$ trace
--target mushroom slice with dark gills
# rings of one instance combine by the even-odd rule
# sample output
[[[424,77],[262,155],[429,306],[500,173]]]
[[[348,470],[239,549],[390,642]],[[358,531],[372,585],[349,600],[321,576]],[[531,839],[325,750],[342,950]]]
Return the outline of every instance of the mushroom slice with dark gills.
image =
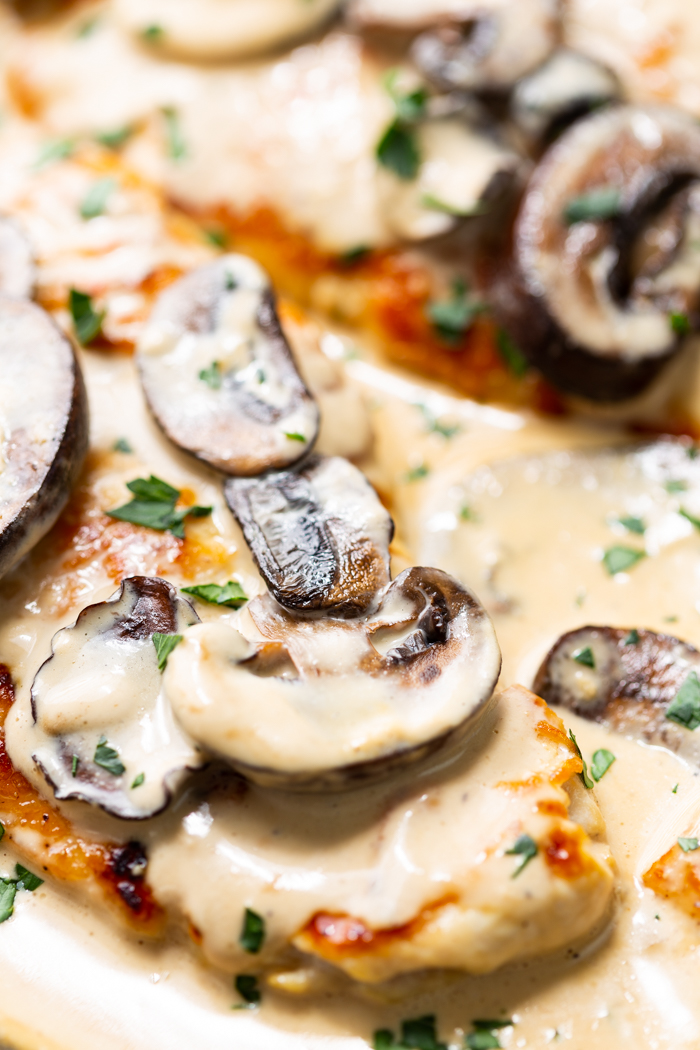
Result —
[[[0,386],[0,576],[8,571],[52,527],[65,504],[82,467],[88,444],[88,406],[82,376],[72,348],[45,311],[27,300],[0,296],[0,369],[3,377]]]
[[[261,784],[301,790],[347,789],[385,776],[402,765],[430,755],[448,741],[470,732],[488,705],[500,670],[500,652],[491,621],[474,596],[453,579],[437,569],[413,568],[405,571],[387,588],[377,611],[364,619],[299,619],[282,610],[268,595],[252,600],[238,619],[241,632],[222,624],[199,625],[190,630],[171,656],[165,674],[165,692],[184,730],[203,747],[229,761],[239,772]]]
[[[565,706],[580,716],[603,724],[619,733],[668,748],[700,767],[700,736],[695,731],[700,725],[700,652],[691,645],[674,637],[648,630],[586,626],[562,635],[547,655],[536,675],[534,690],[551,705]]]
[[[295,611],[332,613],[337,616],[356,616],[367,612],[389,581],[389,547],[393,534],[393,521],[364,475],[345,459],[313,457],[301,470],[268,474],[256,479],[231,479],[226,483],[225,496],[243,531],[246,541],[271,592],[280,604]]]
[[[619,101],[621,93],[619,81],[609,69],[588,56],[566,48],[560,48],[552,54],[542,66],[518,82],[511,98],[511,116],[533,149],[547,145],[576,120],[604,104]]]
[[[543,158],[527,189],[515,227],[512,286],[501,298],[502,321],[528,357],[561,390],[599,401],[618,401],[643,391],[678,348],[685,330],[696,325],[700,287],[700,126],[691,116],[667,108],[615,107],[580,120],[567,131]]]
[[[188,771],[203,765],[203,756],[175,722],[162,692],[162,665],[169,649],[186,628],[200,621],[189,603],[178,595],[174,587],[160,578],[132,577],[124,580],[120,589],[110,600],[83,609],[75,623],[54,635],[51,657],[41,666],[33,682],[31,696],[34,721],[26,746],[60,800],[84,800],[122,819],[145,819],[163,810]]]
[[[232,475],[256,475],[268,469],[282,469],[296,462],[308,452],[318,435],[319,412],[301,378],[276,313],[274,295],[265,272],[252,260],[240,255],[228,255],[181,278],[161,294],[139,343],[137,361],[145,394],[155,418],[172,442],[219,470]]]
[[[5,216],[0,216],[0,294],[7,295],[16,298],[30,298],[34,287],[35,275],[34,261],[31,248],[25,236],[17,224],[11,219]]]

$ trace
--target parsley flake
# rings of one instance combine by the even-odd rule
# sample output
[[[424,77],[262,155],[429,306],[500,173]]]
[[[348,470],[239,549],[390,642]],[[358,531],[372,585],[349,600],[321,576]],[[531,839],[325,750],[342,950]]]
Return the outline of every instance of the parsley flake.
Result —
[[[401,1027],[401,1035],[398,1042],[392,1030],[386,1029],[381,1029],[374,1032],[373,1041],[374,1050],[429,1050],[447,1050],[446,1044],[438,1041],[435,1016],[431,1014],[420,1017],[403,1021]]]
[[[646,527],[642,519],[636,517],[630,516],[628,517],[621,517],[618,519],[620,524],[629,531],[639,535],[643,535],[645,531]]]
[[[575,650],[572,654],[572,659],[576,662],[584,666],[591,668],[595,668],[595,662],[594,655],[590,647],[587,647]]]
[[[596,782],[600,781],[605,774],[616,760],[616,756],[607,749],[598,749],[593,753],[590,769],[591,775]]]
[[[695,670],[690,672],[682,685],[677,695],[667,709],[665,717],[690,730],[696,730],[700,725],[700,681]]]
[[[131,789],[133,790],[141,786],[145,781],[145,773],[141,772],[135,778],[131,785]]]
[[[77,775],[79,763],[79,756],[75,754],[72,757],[71,770],[71,774],[74,779]]]
[[[191,595],[201,600],[212,604],[234,608],[238,608],[249,600],[240,584],[236,581],[230,581],[223,585],[212,583],[180,588],[183,592]]]
[[[678,312],[674,312],[669,315],[670,326],[675,335],[684,336],[690,333],[692,327],[689,319],[686,314]]]
[[[184,538],[184,520],[189,517],[204,517],[211,513],[212,507],[194,506],[177,511],[175,507],[181,492],[152,474],[149,479],[140,478],[128,483],[127,488],[136,496],[129,503],[110,511],[106,511],[107,516],[160,531],[168,531],[179,539]]]
[[[199,375],[199,379],[207,384],[211,389],[216,390],[221,389],[222,381],[221,367],[219,362],[214,360],[208,368],[200,370]]]
[[[517,345],[503,329],[499,329],[496,336],[496,345],[499,353],[503,361],[516,378],[522,378],[529,369],[529,362]]]
[[[114,776],[120,776],[127,770],[121,761],[119,757],[119,752],[108,744],[105,736],[101,736],[96,747],[93,760],[96,764]]]
[[[141,32],[142,39],[150,44],[156,44],[160,42],[165,34],[163,27],[157,24],[152,24],[145,27]]]
[[[493,1031],[484,1028],[480,1028],[468,1034],[465,1039],[465,1046],[470,1050],[496,1050],[501,1047],[500,1041]]]
[[[673,794],[677,794],[679,783],[676,783],[674,787],[672,788],[672,792]]]
[[[107,148],[117,150],[127,142],[133,135],[136,129],[131,125],[125,125],[121,127],[97,133],[95,136],[96,141]]]
[[[414,131],[404,125],[400,120],[396,119],[386,130],[378,142],[376,149],[376,158],[382,166],[390,170],[404,181],[410,181],[416,178],[421,162],[421,158]]]
[[[394,103],[398,119],[407,124],[415,123],[425,116],[428,97],[427,91],[422,87],[415,88],[407,92],[400,89],[398,83],[400,73],[399,69],[390,69],[384,77],[384,87]]]
[[[69,294],[69,308],[73,322],[74,330],[78,342],[83,346],[88,346],[101,332],[105,314],[104,310],[98,312],[93,308],[92,296],[71,287]]]
[[[516,878],[524,869],[527,865],[538,853],[538,847],[532,836],[522,833],[511,848],[505,851],[506,855],[517,855],[521,858],[510,878]]]
[[[240,974],[235,977],[234,985],[236,990],[241,997],[247,1004],[252,1005],[258,1004],[261,999],[261,993],[258,984],[258,979],[255,975]]]
[[[426,308],[426,314],[437,334],[444,342],[451,344],[458,343],[463,335],[471,326],[477,314],[484,312],[486,308],[485,304],[470,297],[465,282],[457,278],[452,284],[450,298],[446,300],[429,302]]]
[[[639,643],[640,639],[639,633],[637,629],[631,629],[628,634],[624,640],[623,644],[627,646],[628,645],[635,645]]]
[[[689,852],[697,850],[700,846],[699,838],[693,837],[682,837],[678,839],[678,844],[683,852]]]
[[[441,199],[429,193],[424,193],[421,198],[421,205],[426,209],[439,212],[461,218],[475,217],[485,213],[488,209],[480,202],[475,202],[472,206],[464,208]]]
[[[603,186],[571,199],[564,210],[564,221],[569,225],[584,221],[595,221],[606,220],[614,217],[620,212],[621,196],[620,190],[612,186]]]
[[[29,892],[33,892],[43,884],[44,880],[31,872],[20,864],[18,862],[15,867],[17,887],[23,888]]]
[[[339,261],[342,266],[349,267],[356,265],[365,259],[371,252],[371,248],[364,245],[359,245],[342,253],[339,257]]]
[[[73,153],[75,149],[75,142],[71,139],[56,139],[48,142],[42,147],[35,162],[35,168],[40,168],[57,161],[69,158]]]
[[[577,754],[582,763],[582,772],[578,774],[584,785],[588,789],[592,789],[594,785],[588,774],[587,764],[583,758],[582,753],[575,737],[573,731],[569,730],[569,737],[573,744]]]
[[[96,181],[91,187],[82,202],[79,209],[81,217],[86,220],[97,217],[104,212],[108,199],[117,187],[118,183],[116,179],[108,177]]]
[[[285,437],[290,440],[302,443],[306,443],[306,437],[302,434],[298,432],[285,432]]]
[[[671,494],[686,491],[688,486],[686,480],[672,479],[665,483],[665,488],[667,492]]]
[[[420,464],[415,467],[410,469],[406,474],[406,481],[412,483],[423,479],[428,476],[430,471],[428,466],[424,464]]]
[[[264,918],[251,909],[246,907],[244,914],[243,924],[239,938],[239,944],[245,952],[252,954],[257,954],[260,950],[263,944],[265,937],[265,923]]]
[[[5,833],[5,828],[3,827],[5,826],[0,823],[0,840],[1,842],[4,837]]]
[[[152,639],[156,652],[159,671],[164,671],[169,657],[172,652],[183,639],[182,634],[164,634],[156,632],[152,635]]]
[[[187,154],[187,147],[183,136],[178,112],[173,107],[163,107],[162,112],[166,126],[167,147],[169,157],[175,161],[181,161]]]
[[[205,239],[216,248],[224,249],[228,242],[228,238],[227,234],[224,230],[213,228],[208,228],[203,231]]]
[[[614,546],[605,551],[603,559],[603,563],[608,573],[612,576],[632,568],[635,564],[646,556],[646,552],[622,546]]]
[[[14,903],[17,890],[17,884],[12,880],[0,880],[0,923],[4,922],[12,916],[14,909]]]
[[[129,442],[124,438],[117,439],[112,447],[113,451],[125,454],[130,454],[134,452]]]
[[[696,529],[700,530],[700,519],[692,515],[687,511],[685,509],[681,508],[678,512],[681,516],[687,519]]]

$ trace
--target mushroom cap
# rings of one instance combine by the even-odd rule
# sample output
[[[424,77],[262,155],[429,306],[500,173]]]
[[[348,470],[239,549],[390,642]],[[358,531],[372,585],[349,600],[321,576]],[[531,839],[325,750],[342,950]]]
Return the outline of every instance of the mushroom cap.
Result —
[[[205,758],[174,721],[161,689],[162,677],[153,635],[174,636],[200,621],[195,611],[171,584],[159,578],[133,577],[124,580],[118,592],[106,601],[84,608],[74,624],[57,632],[52,641],[52,654],[37,671],[31,693],[34,727],[31,735],[32,757],[53,789],[57,799],[88,802],[119,818],[133,820],[150,818],[163,810],[188,772],[204,764]]]
[[[700,233],[700,127],[690,115],[663,107],[618,106],[592,115],[575,123],[544,156],[528,185],[515,226],[512,270],[506,293],[499,296],[503,323],[530,360],[561,390],[599,401],[617,401],[643,391],[678,348],[682,339],[670,322],[673,313],[696,316],[700,291],[700,255],[696,247]],[[653,251],[644,246],[644,231],[658,245]]]
[[[313,447],[319,428],[319,412],[300,375],[276,314],[274,295],[265,272],[252,260],[242,255],[228,255],[189,273],[162,292],[139,341],[136,359],[149,407],[167,436],[177,445],[226,474],[249,476],[271,469],[284,469],[301,459]]]
[[[393,534],[393,521],[364,475],[346,460],[339,457],[312,457],[300,470],[267,474],[255,479],[230,479],[225,486],[226,500],[238,521],[259,568],[272,594],[281,605],[297,612],[324,612],[339,616],[355,616],[367,612],[389,581],[389,547]]]
[[[247,621],[249,638],[222,623],[193,627],[171,656],[165,676],[166,693],[178,720],[195,741],[257,783],[297,790],[341,790],[385,777],[402,765],[428,756],[446,743],[471,731],[489,704],[500,670],[500,652],[491,621],[475,597],[455,580],[436,569],[414,568],[405,571],[387,588],[376,612],[360,620],[301,620],[289,615],[267,596],[251,601],[238,625]]]
[[[0,424],[3,447],[0,475],[0,575],[4,574],[48,532],[61,512],[79,475],[88,448],[88,404],[81,371],[70,344],[43,309],[27,300],[0,296],[0,364],[3,380],[0,390]]]

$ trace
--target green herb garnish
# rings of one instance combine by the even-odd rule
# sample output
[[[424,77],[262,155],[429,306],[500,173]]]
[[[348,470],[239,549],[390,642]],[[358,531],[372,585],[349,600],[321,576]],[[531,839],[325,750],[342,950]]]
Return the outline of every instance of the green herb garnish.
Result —
[[[0,923],[4,922],[12,916],[14,909],[14,903],[17,890],[17,883],[13,880],[0,880]]]
[[[152,635],[152,639],[156,652],[159,671],[163,671],[166,667],[169,656],[181,641],[184,637],[180,634],[164,634],[156,632]]]
[[[692,327],[688,316],[679,312],[674,312],[669,315],[669,321],[672,331],[679,336],[684,336],[690,333]]]
[[[665,483],[665,488],[667,492],[671,494],[686,491],[688,486],[685,480],[672,479]]]
[[[105,736],[101,736],[96,747],[93,762],[114,776],[120,776],[127,770],[121,761],[119,757],[119,752],[108,744]]]
[[[109,197],[117,187],[118,183],[116,179],[109,177],[95,182],[90,189],[81,204],[79,209],[81,217],[87,220],[101,215],[104,211],[107,201]]]
[[[595,668],[595,662],[594,655],[590,647],[586,647],[577,650],[572,653],[572,659],[582,665],[591,668]]]
[[[612,218],[620,212],[621,194],[617,188],[610,186],[604,186],[581,195],[570,200],[564,211],[564,221],[570,225],[578,222],[604,220]]]
[[[511,877],[515,878],[522,872],[527,865],[538,853],[538,846],[532,837],[527,834],[522,834],[510,849],[506,850],[506,855],[518,855],[521,859]]]
[[[674,787],[672,788],[672,792],[673,794],[677,794],[679,783],[676,783]]]
[[[401,179],[407,181],[414,180],[420,167],[421,159],[414,131],[403,124],[397,118],[386,130],[379,141],[376,148],[376,158],[382,166],[392,171]]]
[[[339,261],[341,265],[348,267],[353,266],[364,260],[371,252],[371,248],[364,245],[359,245],[346,251],[339,256]]]
[[[22,888],[32,893],[43,884],[44,880],[31,872],[20,864],[18,862],[15,867],[17,887]]]
[[[35,162],[35,168],[40,168],[50,163],[69,158],[73,153],[75,149],[75,142],[71,139],[56,139],[48,142],[42,147]]]
[[[212,507],[195,506],[177,511],[175,507],[181,492],[155,476],[151,475],[150,479],[136,479],[126,485],[136,498],[124,505],[106,513],[110,517],[162,531],[167,531],[179,538],[184,538],[184,522],[187,517],[204,517],[211,513]]]
[[[683,852],[689,852],[694,851],[700,848],[700,843],[696,837],[679,837],[678,843]]]
[[[88,346],[101,332],[105,314],[104,310],[98,312],[94,309],[92,299],[90,295],[73,288],[69,292],[69,309],[72,317],[75,334],[78,341],[82,346]]]
[[[257,954],[260,950],[263,944],[265,937],[265,922],[262,916],[249,908],[245,908],[244,918],[239,940],[239,944],[245,952],[252,954]]]
[[[700,519],[692,515],[687,511],[681,507],[678,512],[681,516],[685,518],[696,528],[700,531]]]
[[[215,583],[195,585],[181,588],[183,592],[191,595],[201,600],[212,604],[234,608],[238,608],[249,600],[240,584],[236,581],[230,581],[222,586]]]
[[[258,985],[258,978],[253,975],[240,974],[235,977],[234,985],[237,992],[246,1003],[251,1005],[260,1003],[261,995]]]
[[[410,469],[406,474],[406,481],[412,483],[423,479],[428,476],[430,471],[428,466],[424,464],[420,464],[415,467]]]
[[[596,782],[600,781],[603,776],[616,760],[616,756],[607,749],[599,749],[594,752],[590,766],[591,775]]]
[[[499,329],[496,335],[496,345],[501,358],[508,368],[517,378],[521,378],[525,375],[529,368],[529,362],[525,356],[508,334],[503,329]]]
[[[223,249],[226,247],[228,241],[228,237],[226,232],[222,230],[213,228],[208,228],[202,231],[205,238],[209,243],[218,248]]]
[[[637,629],[631,629],[630,631],[624,640],[623,645],[635,645],[639,643],[640,638],[639,633]]]
[[[214,360],[208,368],[200,370],[199,375],[199,379],[207,384],[211,389],[216,390],[221,389],[222,381],[221,367],[219,362]]]
[[[667,709],[665,717],[692,731],[700,727],[700,681],[696,672],[691,670],[682,685],[677,695]]]
[[[435,1016],[431,1014],[420,1017],[403,1021],[401,1027],[401,1035],[398,1042],[392,1030],[386,1029],[381,1029],[374,1032],[373,1041],[374,1050],[430,1050],[447,1050],[446,1044],[438,1042]]]
[[[475,217],[484,214],[487,210],[485,206],[480,202],[476,202],[473,206],[465,208],[459,206],[445,201],[429,193],[424,193],[421,198],[421,205],[426,209],[439,212],[460,218],[464,218]]]
[[[124,438],[119,438],[112,447],[113,451],[125,454],[130,454],[134,451],[128,441]]]
[[[143,29],[141,32],[142,39],[150,44],[155,44],[160,42],[165,34],[163,27],[157,24],[151,24]]]
[[[173,161],[181,161],[187,154],[187,147],[183,136],[178,112],[173,107],[163,107],[162,112],[165,121],[167,138],[168,154]]]
[[[74,779],[77,775],[79,763],[79,756],[75,754],[72,756],[71,769],[71,774]]]
[[[446,300],[429,302],[426,308],[426,314],[438,335],[446,342],[452,344],[457,343],[465,332],[470,328],[476,316],[486,310],[485,304],[469,296],[467,287],[463,280],[457,278],[452,285],[450,298]]]
[[[290,440],[302,443],[306,443],[306,437],[302,434],[298,432],[285,432],[285,437]]]
[[[588,789],[592,789],[594,785],[588,774],[587,764],[584,759],[581,751],[573,732],[569,729],[569,737],[574,745],[576,752],[582,763],[582,771],[579,775],[584,785]]]
[[[145,781],[145,773],[141,772],[135,778],[131,785],[132,790],[137,788],[141,786]]]
[[[636,517],[630,516],[628,517],[622,517],[618,519],[620,524],[629,531],[639,535],[643,535],[645,531],[646,527],[642,519]]]
[[[621,546],[613,546],[606,551],[603,558],[603,563],[606,569],[611,576],[626,571],[634,566],[639,561],[645,557],[645,552]]]
[[[125,125],[121,127],[95,134],[96,141],[107,148],[114,150],[118,149],[126,143],[133,135],[136,129],[131,125]]]

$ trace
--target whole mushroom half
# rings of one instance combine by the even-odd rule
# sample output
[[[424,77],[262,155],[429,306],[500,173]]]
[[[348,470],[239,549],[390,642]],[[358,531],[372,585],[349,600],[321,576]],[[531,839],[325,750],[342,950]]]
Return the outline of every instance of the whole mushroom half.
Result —
[[[170,658],[164,686],[177,718],[193,739],[257,783],[300,790],[346,789],[386,775],[393,769],[431,754],[447,741],[469,732],[486,709],[500,671],[500,652],[491,621],[474,596],[455,580],[437,569],[413,568],[404,572],[387,588],[377,612],[360,620],[300,619],[285,612],[267,596],[253,600],[246,609],[252,640],[227,625],[210,623],[192,628]]]
[[[115,0],[116,15],[123,26],[154,49],[194,59],[225,59],[253,56],[296,41],[311,33],[332,16],[342,0],[200,0]]]
[[[393,521],[363,474],[346,460],[339,457],[315,457],[297,472],[289,471],[270,474],[254,479],[230,479],[225,486],[226,500],[237,519],[264,579],[276,600],[288,609],[307,612],[330,613],[337,616],[355,616],[367,612],[389,581],[389,547],[393,534]]]
[[[40,668],[34,680],[31,695],[34,724],[31,741],[32,757],[60,800],[84,800],[122,819],[146,819],[163,810],[187,772],[202,765],[205,759],[176,723],[162,693],[162,670],[169,651],[186,628],[200,621],[195,612],[170,584],[160,578],[134,577],[124,580],[118,593],[109,600],[83,609],[75,624],[58,632],[53,639],[51,656]]]
[[[533,688],[548,704],[565,706],[580,716],[601,723],[617,732],[652,744],[665,746],[696,765],[700,765],[700,737],[696,731],[700,722],[700,652],[691,645],[676,638],[647,630],[586,626],[564,634],[553,646],[538,671]]]
[[[27,300],[0,296],[0,441],[0,575],[6,573],[52,527],[65,504],[81,470],[88,446],[88,405],[81,372],[71,346],[44,310]]]
[[[677,110],[626,106],[609,109],[574,123],[539,163],[526,192],[515,227],[512,286],[501,300],[503,322],[530,360],[561,390],[599,401],[617,401],[637,394],[648,385],[679,346],[685,333],[696,325],[700,284],[700,126],[692,117]]]
[[[251,476],[269,469],[284,469],[302,458],[314,444],[319,428],[319,411],[301,378],[276,313],[274,295],[265,272],[252,260],[240,255],[228,255],[181,278],[161,294],[138,344],[137,363],[146,397],[156,420],[174,443],[226,474]]]
[[[32,250],[27,239],[21,229],[11,218],[0,216],[0,294],[18,298],[31,298],[35,280],[35,270]]]

